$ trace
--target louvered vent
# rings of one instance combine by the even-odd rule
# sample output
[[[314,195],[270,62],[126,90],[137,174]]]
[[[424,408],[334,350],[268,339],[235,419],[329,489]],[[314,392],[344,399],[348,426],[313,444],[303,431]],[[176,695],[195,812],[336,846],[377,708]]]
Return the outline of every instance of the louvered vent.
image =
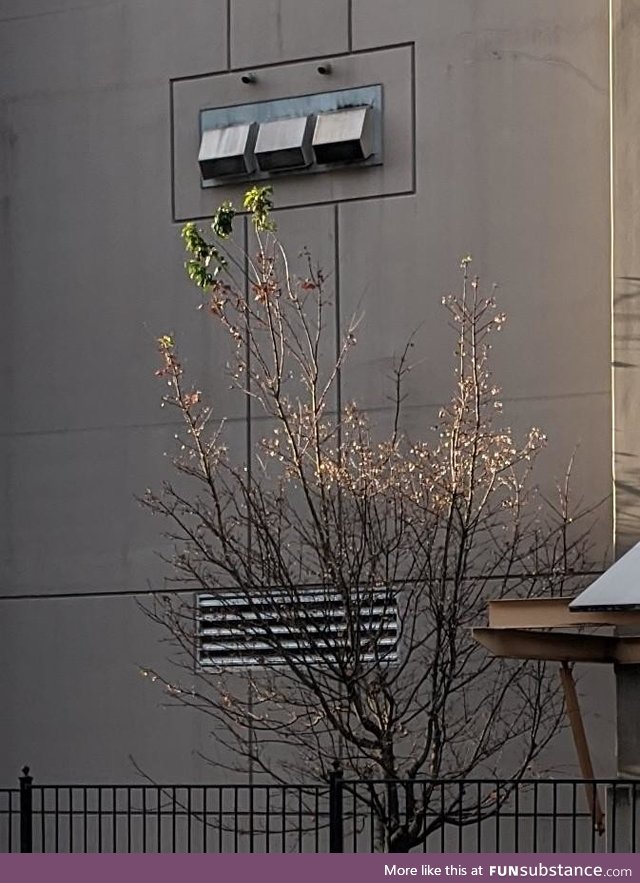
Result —
[[[198,636],[198,660],[201,666],[267,665],[282,664],[288,659],[301,663],[319,663],[336,659],[336,655],[345,651],[349,644],[348,620],[358,619],[358,637],[362,659],[370,661],[376,659],[392,662],[397,659],[398,620],[395,594],[382,587],[360,592],[351,599],[352,612],[346,617],[344,599],[336,592],[311,587],[296,590],[295,594],[273,590],[263,597],[257,596],[250,599],[244,594],[229,592],[197,596]]]

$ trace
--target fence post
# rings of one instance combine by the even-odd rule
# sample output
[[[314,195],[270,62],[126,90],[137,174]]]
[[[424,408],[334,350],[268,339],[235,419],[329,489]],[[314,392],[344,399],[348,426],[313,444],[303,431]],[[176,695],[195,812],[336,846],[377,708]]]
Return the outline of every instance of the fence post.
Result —
[[[32,812],[32,786],[33,778],[29,774],[29,767],[25,766],[22,770],[23,775],[19,778],[20,788],[20,853],[32,853],[33,849]]]
[[[334,769],[329,774],[329,849],[330,853],[342,853],[344,850],[343,833],[343,772],[340,767],[340,763],[336,760],[333,764]]]

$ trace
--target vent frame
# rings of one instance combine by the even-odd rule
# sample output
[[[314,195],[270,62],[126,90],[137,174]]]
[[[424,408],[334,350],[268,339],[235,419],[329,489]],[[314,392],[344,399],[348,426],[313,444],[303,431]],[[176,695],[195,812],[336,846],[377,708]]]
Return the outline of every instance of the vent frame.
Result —
[[[284,175],[307,175],[346,168],[378,166],[383,164],[383,84],[377,83],[372,85],[285,98],[222,107],[201,109],[199,113],[199,142],[201,146],[206,132],[241,125],[255,124],[254,148],[261,124],[282,122],[292,119],[306,118],[308,123],[304,146],[304,152],[309,160],[306,165],[285,166],[264,170],[259,167],[259,159],[252,157],[251,168],[239,174],[226,174],[215,177],[205,177],[201,174],[200,184],[203,189],[237,183],[265,180]],[[367,107],[368,125],[369,154],[366,158],[324,163],[317,161],[311,145],[316,118],[334,112]]]
[[[272,621],[269,631],[273,634],[290,635],[290,657],[302,664],[321,665],[334,659],[337,648],[344,645],[345,620],[343,599],[338,592],[318,586],[298,587],[293,595],[285,590],[269,589],[262,600],[258,594],[251,599],[238,590],[222,590],[215,594],[197,593],[195,597],[195,633],[197,666],[199,670],[272,667],[286,664],[288,658],[278,653],[267,633],[267,622]],[[371,662],[378,658],[386,664],[397,663],[400,634],[397,593],[381,585],[364,591],[371,592],[371,600],[359,598],[354,591],[353,603],[361,602],[360,619],[365,636],[377,625],[382,633],[376,639],[376,651],[361,650],[361,661]],[[304,638],[316,631],[318,642],[314,648],[304,647]],[[252,634],[251,621],[256,623]]]

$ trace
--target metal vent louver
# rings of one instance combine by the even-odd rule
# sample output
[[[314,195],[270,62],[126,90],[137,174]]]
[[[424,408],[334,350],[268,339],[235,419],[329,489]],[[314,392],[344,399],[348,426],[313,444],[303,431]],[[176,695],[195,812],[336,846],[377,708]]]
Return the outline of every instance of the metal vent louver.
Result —
[[[255,149],[258,166],[262,171],[276,171],[284,169],[301,168],[308,166],[312,161],[312,156],[309,131],[312,117],[289,118],[264,122],[260,124]]]
[[[372,109],[366,106],[338,110],[318,115],[313,136],[313,150],[318,164],[361,162],[369,158],[373,152],[372,133]]]
[[[202,133],[198,161],[203,180],[224,177],[251,174],[255,169],[255,158],[253,153],[256,125],[252,123],[227,126],[206,130]]]
[[[262,597],[258,595],[250,599],[244,594],[229,592],[197,596],[197,612],[198,662],[203,667],[247,665],[271,665],[284,663],[287,657],[299,662],[312,663],[335,660],[337,654],[348,651],[349,638],[346,626],[344,599],[337,592],[311,587],[297,590],[294,594],[271,590]],[[396,596],[383,586],[355,593],[349,603],[358,614],[360,659],[365,660],[382,659],[389,663],[397,660],[398,623]]]
[[[202,108],[199,115],[198,159],[201,188],[225,186],[231,183],[265,180],[282,175],[302,176],[330,172],[344,166],[364,168],[383,164],[383,121],[382,86],[377,84],[322,93],[294,96],[230,106]]]

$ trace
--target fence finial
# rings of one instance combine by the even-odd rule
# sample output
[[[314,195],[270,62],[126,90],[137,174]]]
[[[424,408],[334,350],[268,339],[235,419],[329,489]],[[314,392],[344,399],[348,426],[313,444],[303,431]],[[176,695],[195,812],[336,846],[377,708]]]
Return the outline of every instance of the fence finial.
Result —
[[[33,850],[33,817],[32,794],[32,778],[29,774],[30,768],[25,765],[22,769],[23,774],[20,778],[19,806],[20,816],[20,853],[31,853]]]

